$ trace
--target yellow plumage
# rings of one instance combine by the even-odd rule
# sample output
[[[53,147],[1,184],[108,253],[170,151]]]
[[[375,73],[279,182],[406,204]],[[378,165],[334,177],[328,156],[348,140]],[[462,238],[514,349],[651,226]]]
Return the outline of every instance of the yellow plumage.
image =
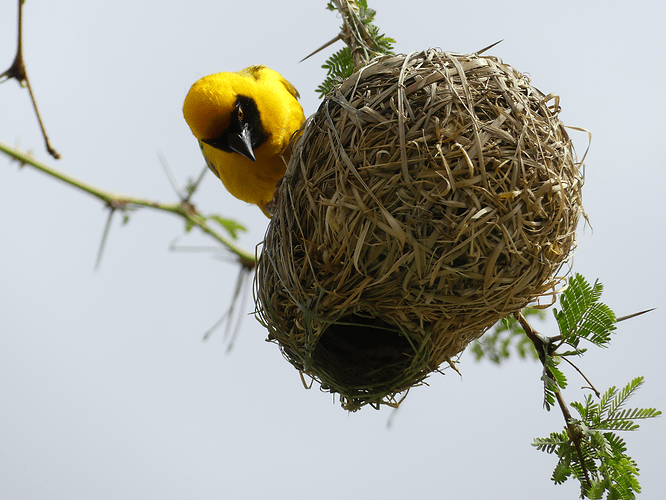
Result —
[[[297,101],[299,94],[293,86],[278,73],[263,66],[252,66],[236,73],[223,72],[207,76],[194,83],[186,97],[183,108],[184,116],[194,136],[198,139],[204,156],[209,167],[222,181],[230,193],[237,198],[258,205],[269,218],[270,211],[277,182],[283,177],[288,159],[281,156],[292,136],[301,126],[305,119],[301,105]]]

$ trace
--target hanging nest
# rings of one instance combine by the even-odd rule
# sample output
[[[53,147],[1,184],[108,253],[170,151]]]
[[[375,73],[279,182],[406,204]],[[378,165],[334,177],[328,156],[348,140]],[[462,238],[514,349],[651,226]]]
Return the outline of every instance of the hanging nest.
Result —
[[[528,78],[497,58],[447,53],[433,49],[418,54],[380,57],[361,69],[327,96],[294,147],[276,209],[266,234],[255,285],[258,318],[295,368],[319,381],[324,390],[339,393],[342,405],[352,411],[366,404],[398,404],[397,395],[422,381],[445,361],[451,364],[466,346],[498,321],[552,290],[559,279],[554,277],[575,247],[577,223],[581,214],[582,165],[575,162],[571,142],[558,116],[558,99],[531,87]]]

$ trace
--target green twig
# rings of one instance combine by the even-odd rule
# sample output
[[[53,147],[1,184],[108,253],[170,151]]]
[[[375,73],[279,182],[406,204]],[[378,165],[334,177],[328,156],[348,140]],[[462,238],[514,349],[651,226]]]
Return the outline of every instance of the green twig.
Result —
[[[184,219],[188,226],[195,226],[208,235],[214,238],[236,256],[239,263],[248,270],[254,269],[256,265],[255,255],[243,249],[208,225],[208,218],[202,215],[191,202],[187,199],[175,204],[169,204],[151,200],[123,195],[100,189],[77,179],[36,160],[25,153],[4,144],[0,142],[0,151],[24,165],[28,165],[52,177],[60,180],[103,201],[111,211],[119,210],[123,211],[134,208],[143,207],[171,213]]]

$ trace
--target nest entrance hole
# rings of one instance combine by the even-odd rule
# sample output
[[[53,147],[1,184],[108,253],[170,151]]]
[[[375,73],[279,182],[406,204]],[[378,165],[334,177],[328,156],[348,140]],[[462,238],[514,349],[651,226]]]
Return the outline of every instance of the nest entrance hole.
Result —
[[[333,378],[348,387],[362,390],[372,386],[388,384],[394,381],[409,368],[415,355],[414,349],[408,338],[402,333],[398,327],[379,318],[351,314],[328,326],[319,339],[313,355],[315,365],[327,373]]]

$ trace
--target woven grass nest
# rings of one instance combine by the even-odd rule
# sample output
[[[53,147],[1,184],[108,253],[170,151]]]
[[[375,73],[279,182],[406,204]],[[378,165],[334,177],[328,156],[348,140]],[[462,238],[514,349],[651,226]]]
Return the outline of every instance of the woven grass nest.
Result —
[[[294,367],[320,382],[322,389],[338,393],[343,407],[353,411],[364,405],[398,404],[400,394],[419,383],[446,361],[451,365],[468,344],[501,319],[554,289],[557,273],[575,247],[577,223],[581,214],[582,165],[576,162],[571,142],[558,116],[558,99],[532,87],[527,77],[495,57],[455,54],[432,49],[416,54],[380,57],[351,76],[325,98],[315,115],[306,122],[301,138],[295,143],[275,212],[266,234],[255,283],[257,316]]]

